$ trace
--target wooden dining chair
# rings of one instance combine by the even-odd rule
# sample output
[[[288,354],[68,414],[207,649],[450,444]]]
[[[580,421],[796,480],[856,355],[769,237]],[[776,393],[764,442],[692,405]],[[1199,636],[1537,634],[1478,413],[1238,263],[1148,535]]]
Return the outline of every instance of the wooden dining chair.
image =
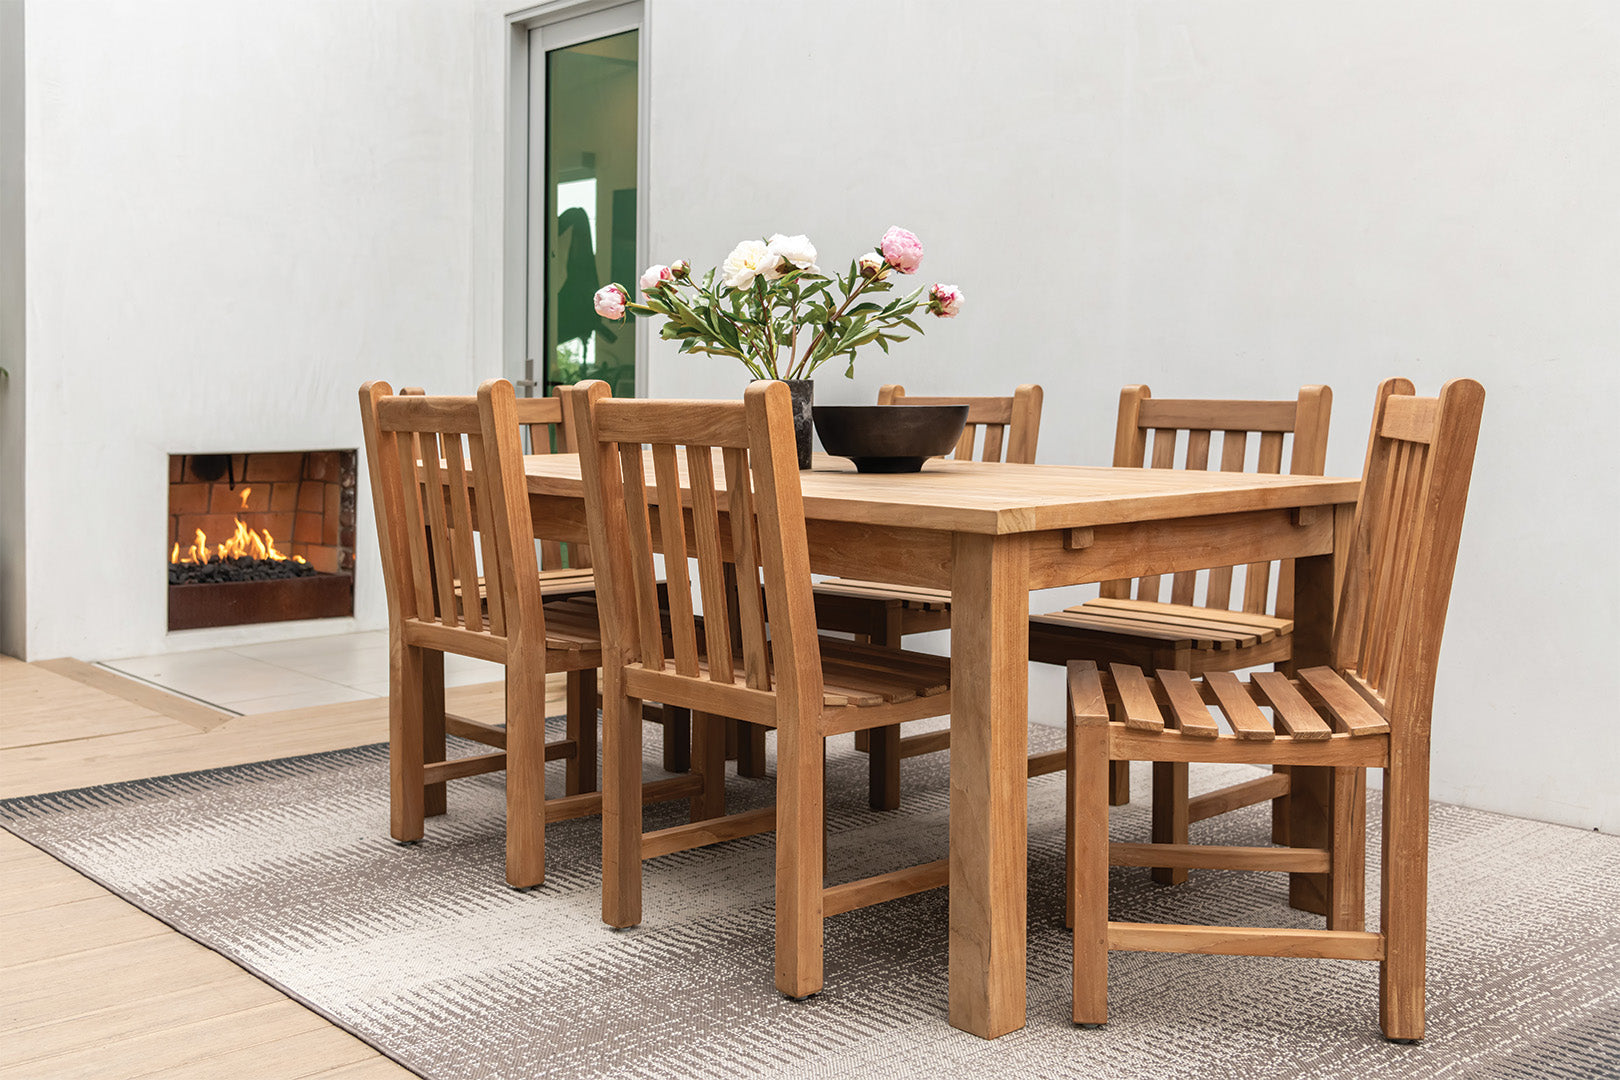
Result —
[[[1100,598],[1030,619],[1030,660],[1060,665],[1076,659],[1126,663],[1152,669],[1171,668],[1193,675],[1289,662],[1292,653],[1293,565],[1262,562],[1241,568],[1223,567],[1102,583]],[[1113,463],[1115,467],[1241,471],[1280,474],[1288,436],[1288,473],[1319,476],[1323,473],[1331,407],[1331,390],[1323,386],[1303,386],[1294,401],[1155,399],[1147,386],[1127,386],[1121,392]],[[1286,841],[1288,778],[1286,769],[1189,800],[1186,762],[1162,762],[1153,766],[1152,835],[1155,842],[1186,843],[1189,824],[1262,801],[1274,801],[1275,840]],[[1111,768],[1112,800],[1117,805],[1129,802],[1129,761]],[[1154,879],[1168,885],[1186,880],[1185,867],[1156,867]],[[1218,435],[1218,464],[1210,459]]]
[[[641,860],[775,829],[776,833],[776,986],[790,997],[804,997],[822,988],[823,918],[947,883],[946,860],[831,886],[824,886],[824,746],[828,736],[950,712],[949,659],[816,635],[805,520],[788,388],[777,381],[750,385],[742,403],[608,399],[604,383],[583,383],[565,393],[581,442],[580,462],[604,628],[603,916],[619,928],[641,922]],[[640,701],[649,698],[693,709],[693,774],[701,780],[689,824],[645,833],[634,792],[641,771]],[[776,806],[728,816],[725,804],[724,722],[727,716],[777,730]],[[654,578],[654,550],[663,552],[668,591],[668,622],[661,616]],[[693,587],[701,597],[703,616],[694,615]]]
[[[870,581],[834,578],[819,582],[814,589],[817,624],[822,630],[846,632],[875,644],[899,647],[906,635],[950,628],[950,595],[947,590],[899,586]],[[1043,398],[1041,386],[1028,384],[1019,386],[1010,397],[910,397],[901,385],[884,385],[879,392],[879,405],[968,405],[968,420],[953,454],[954,460],[974,460],[976,446],[979,461],[1033,464],[1036,454]],[[944,731],[902,738],[899,724],[856,734],[856,749],[869,754],[869,802],[874,809],[898,809],[900,795],[899,765],[902,758],[948,748],[950,732]]]
[[[1417,398],[1409,381],[1391,378],[1380,385],[1332,643],[1333,665],[1301,669],[1295,678],[1267,671],[1247,681],[1214,670],[1199,680],[1170,667],[1148,676],[1135,666],[1113,663],[1104,676],[1090,659],[1068,664],[1068,892],[1074,936],[1074,1021],[1099,1025],[1106,1020],[1109,949],[1376,960],[1380,963],[1380,1019],[1385,1037],[1408,1042],[1424,1035],[1424,1008],[1429,745],[1435,676],[1484,398],[1482,386],[1467,378],[1446,383],[1437,398]],[[1268,764],[1331,769],[1332,828],[1327,848],[1109,844],[1108,762],[1132,760]],[[1108,866],[1218,867],[1329,875],[1326,930],[1124,923],[1108,921]],[[1363,930],[1361,857],[1367,768],[1383,769],[1381,928]],[[1211,705],[1231,728],[1219,730]]]
[[[582,750],[579,758],[570,758],[566,791],[570,794],[596,790],[596,728],[600,697],[596,668],[569,670],[565,676],[565,709],[570,738],[579,738]],[[547,603],[566,598],[594,599],[595,582],[587,544],[544,539],[538,542],[541,599]],[[560,397],[514,398],[523,454],[578,453],[571,425],[564,417]],[[644,718],[663,728],[663,766],[669,772],[685,772],[689,767],[690,727],[688,710],[647,705]],[[405,387],[399,393],[411,396],[426,395],[422,387]],[[442,683],[442,661],[434,660],[435,678]],[[482,601],[486,586],[482,577],[476,579]],[[455,584],[459,596],[462,586],[459,579]]]
[[[507,806],[506,881],[519,888],[543,883],[545,822],[598,814],[602,800],[594,785],[596,718],[593,691],[590,710],[572,710],[565,739],[545,743],[545,678],[547,671],[589,671],[600,667],[602,653],[595,602],[577,597],[544,603],[523,469],[515,398],[509,381],[484,382],[476,398],[393,395],[387,382],[366,382],[359,393],[390,621],[391,663],[395,674],[390,703],[390,832],[397,841],[415,842],[424,836],[424,817],[445,813],[447,781],[505,769]],[[503,664],[507,668],[504,728],[444,713],[442,656],[446,651]],[[546,800],[544,762],[560,758],[568,764],[568,795]],[[446,761],[446,732],[494,747],[494,751]],[[648,798],[686,797],[691,783],[680,777],[675,784],[648,785]],[[484,581],[476,596],[457,583]]]

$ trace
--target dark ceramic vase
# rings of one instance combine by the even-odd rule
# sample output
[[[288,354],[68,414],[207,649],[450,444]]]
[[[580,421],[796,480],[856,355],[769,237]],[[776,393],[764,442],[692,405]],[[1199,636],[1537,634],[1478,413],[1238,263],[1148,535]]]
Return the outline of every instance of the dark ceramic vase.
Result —
[[[799,469],[804,470],[811,468],[814,384],[811,379],[785,380],[790,390]]]
[[[814,430],[813,413],[813,379],[794,380],[780,380],[789,388],[791,400],[798,462],[798,466],[802,471],[811,468],[812,439]]]

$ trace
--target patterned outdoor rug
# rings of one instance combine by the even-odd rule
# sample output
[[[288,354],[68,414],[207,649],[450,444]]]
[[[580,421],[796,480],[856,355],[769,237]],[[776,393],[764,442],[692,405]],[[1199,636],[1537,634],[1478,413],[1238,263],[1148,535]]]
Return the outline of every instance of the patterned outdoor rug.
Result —
[[[1428,1039],[1420,1046],[1387,1045],[1378,1033],[1376,964],[1120,953],[1111,959],[1111,1023],[1098,1031],[1071,1026],[1069,937],[1062,925],[1061,774],[1031,782],[1028,1028],[988,1043],[946,1025],[947,896],[940,890],[839,916],[826,924],[826,990],[804,1003],[785,1000],[772,987],[773,839],[768,835],[649,861],[645,874],[645,923],[630,931],[610,931],[599,921],[599,823],[589,818],[548,829],[548,882],[522,894],[503,886],[501,774],[452,783],[450,814],[430,822],[424,843],[402,847],[387,839],[386,748],[374,747],[0,802],[0,824],[312,1007],[412,1070],[428,1077],[942,1077],[1620,1077],[1620,839],[1437,804],[1433,821]],[[865,809],[865,763],[844,736],[829,750],[830,875],[836,881],[945,855],[948,761],[942,753],[906,762],[904,809],[883,815]],[[1287,908],[1283,876],[1197,871],[1184,887],[1155,887],[1143,869],[1113,872],[1115,918],[1313,926],[1316,922]],[[1193,827],[1195,841],[1261,842],[1267,813],[1255,808]],[[1115,838],[1143,838],[1147,813],[1141,802],[1113,811]],[[732,810],[769,800],[770,782],[732,779]],[[1240,767],[1194,769],[1195,791],[1249,775]],[[1032,745],[1057,746],[1058,731],[1034,727]],[[679,807],[649,813],[650,822],[682,821]],[[1369,910],[1379,895],[1374,854]]]

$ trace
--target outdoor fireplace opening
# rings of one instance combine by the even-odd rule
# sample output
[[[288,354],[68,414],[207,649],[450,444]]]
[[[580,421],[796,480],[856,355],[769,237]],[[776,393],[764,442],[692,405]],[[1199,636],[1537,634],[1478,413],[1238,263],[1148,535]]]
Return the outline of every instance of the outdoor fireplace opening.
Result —
[[[355,450],[324,450],[299,452],[178,454],[169,456],[168,630],[176,630],[352,615],[357,455]]]

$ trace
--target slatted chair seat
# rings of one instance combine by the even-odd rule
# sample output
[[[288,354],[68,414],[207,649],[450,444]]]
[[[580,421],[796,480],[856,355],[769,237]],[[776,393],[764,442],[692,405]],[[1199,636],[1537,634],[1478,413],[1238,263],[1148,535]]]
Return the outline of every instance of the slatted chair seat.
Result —
[[[1073,1020],[1096,1027],[1108,1020],[1108,951],[1125,950],[1365,960],[1380,963],[1380,1027],[1391,1041],[1416,1041],[1424,1036],[1430,738],[1435,677],[1483,405],[1484,389],[1470,379],[1449,381],[1438,398],[1416,398],[1409,382],[1391,379],[1380,386],[1353,528],[1337,550],[1346,557],[1331,646],[1333,665],[1258,672],[1245,681],[1232,671],[1210,671],[1198,680],[1179,667],[1148,673],[1133,665],[1076,659],[1068,663],[1066,916],[1073,931]],[[1290,839],[1268,846],[1109,842],[1110,763],[1135,760],[1166,764],[1205,762],[1279,766],[1323,781],[1310,788],[1325,804],[1295,817]],[[1324,901],[1326,928],[1239,927],[1109,921],[1109,866],[1285,872]],[[1383,769],[1382,871],[1379,930],[1365,930],[1366,768]],[[1266,792],[1288,779],[1288,773],[1263,776],[1238,787]],[[1225,810],[1244,801],[1218,792]],[[1310,820],[1317,810],[1327,810],[1326,828]]]
[[[821,581],[816,588],[817,596],[833,596],[889,604],[913,612],[944,612],[950,609],[951,595],[948,590],[895,586],[882,583],[843,578],[835,578]]]
[[[1152,647],[1223,651],[1254,648],[1293,634],[1293,620],[1259,613],[1235,612],[1168,603],[1102,598],[1031,618],[1032,624],[1092,632],[1123,640],[1138,639]]]
[[[876,651],[846,640],[820,636],[822,664],[824,709],[869,708],[897,704],[947,693],[949,689],[949,657],[895,650]],[[740,653],[733,656],[732,677],[734,686],[747,687],[747,678]],[[698,660],[699,673],[705,679],[712,678],[708,658],[700,654]],[[671,675],[677,672],[675,659],[667,658],[661,670]]]
[[[950,629],[951,597],[948,590],[921,588],[855,579],[835,578],[819,582],[813,591],[819,628],[849,633],[878,644],[898,648],[907,634]],[[1010,397],[913,397],[900,385],[881,386],[877,400],[879,405],[967,405],[968,419],[952,455],[955,460],[974,461],[976,449],[979,461],[1030,464],[1035,460],[1043,397],[1042,387],[1032,384],[1019,386]],[[945,749],[949,747],[949,733],[934,732],[902,738],[899,725],[856,733],[856,749],[869,754],[869,804],[875,809],[897,809],[900,797],[899,763],[902,758]]]

